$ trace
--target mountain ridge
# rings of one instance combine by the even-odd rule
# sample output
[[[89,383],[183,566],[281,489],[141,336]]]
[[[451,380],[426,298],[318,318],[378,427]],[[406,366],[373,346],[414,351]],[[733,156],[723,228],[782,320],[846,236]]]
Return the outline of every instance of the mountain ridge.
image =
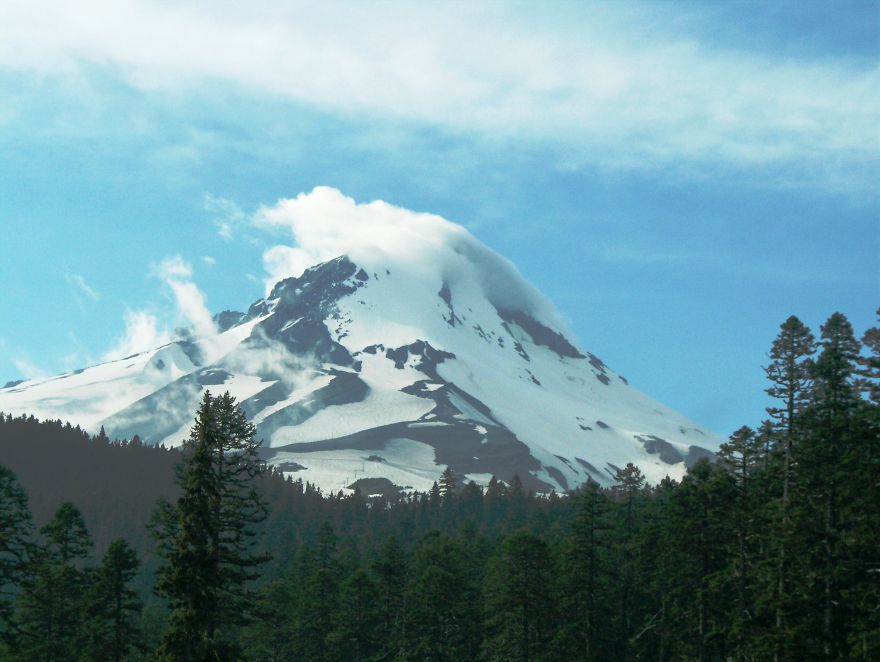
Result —
[[[177,445],[187,436],[195,406],[205,390],[228,391],[237,397],[264,440],[264,454],[271,463],[328,490],[350,490],[360,482],[384,478],[404,490],[426,490],[447,465],[462,477],[485,485],[493,475],[507,481],[517,474],[527,487],[540,491],[571,489],[590,479],[608,485],[617,469],[632,461],[655,483],[667,475],[678,479],[697,458],[711,457],[715,439],[697,425],[638,392],[593,354],[579,350],[554,321],[536,311],[550,304],[512,305],[498,297],[497,282],[493,302],[481,282],[380,259],[362,266],[344,254],[279,281],[244,313],[228,310],[214,316],[217,334],[199,339],[188,335],[153,350],[45,380],[33,380],[0,389],[0,409],[53,417],[65,416],[89,429],[102,424],[111,436],[139,436],[147,443]],[[535,295],[529,291],[510,297],[521,302]],[[480,251],[472,251],[469,260],[480,259]]]

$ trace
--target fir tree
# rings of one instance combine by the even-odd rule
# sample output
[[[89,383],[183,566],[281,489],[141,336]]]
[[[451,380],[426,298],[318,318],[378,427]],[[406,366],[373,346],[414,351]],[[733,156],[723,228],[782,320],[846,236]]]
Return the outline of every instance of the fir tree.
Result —
[[[82,653],[88,659],[118,662],[125,659],[131,649],[140,648],[139,618],[142,604],[136,592],[131,585],[140,565],[135,552],[124,539],[118,539],[112,543],[103,558],[100,566],[92,575],[90,587],[85,596],[84,605],[88,617],[84,620]]]
[[[0,637],[8,642],[13,641],[15,629],[12,619],[14,600],[28,580],[34,551],[32,538],[33,528],[26,492],[18,485],[14,472],[0,465]]]
[[[35,577],[26,587],[18,601],[16,617],[21,633],[17,648],[23,659],[51,662],[77,659],[82,620],[85,616],[82,607],[87,578],[86,572],[80,567],[91,548],[91,539],[79,510],[68,501],[60,507],[51,521],[39,531],[46,542],[36,558]]]
[[[152,529],[165,563],[160,570],[157,592],[167,600],[172,611],[159,656],[169,659],[195,660],[207,657],[230,658],[237,656],[235,644],[228,635],[229,628],[245,624],[251,613],[252,601],[248,583],[258,577],[257,567],[267,559],[251,550],[256,526],[266,517],[266,507],[257,490],[256,479],[264,470],[258,456],[259,443],[254,438],[254,429],[229,392],[216,398],[206,391],[184,451],[177,478],[182,494],[175,504],[160,503],[153,520]]]
[[[549,548],[545,542],[532,533],[521,531],[507,538],[501,545],[498,553],[490,563],[485,582],[485,613],[486,635],[483,642],[484,656],[488,661],[523,661],[549,659],[549,643],[552,637],[555,620],[552,593],[554,570]]]
[[[778,549],[773,601],[775,605],[776,657],[782,655],[781,644],[786,635],[786,603],[789,590],[788,581],[792,532],[791,509],[791,497],[793,474],[793,451],[798,432],[799,418],[810,401],[811,391],[810,358],[815,351],[815,339],[810,330],[793,314],[780,327],[780,332],[772,345],[770,353],[771,363],[765,368],[765,372],[772,385],[766,390],[769,395],[779,401],[779,405],[766,409],[773,422],[774,436],[782,447],[782,490],[779,506],[781,528],[775,537]]]
[[[602,658],[602,643],[607,599],[608,551],[607,528],[607,497],[596,482],[589,480],[579,499],[577,515],[565,544],[563,553],[560,591],[564,612],[568,614],[565,626],[561,631],[557,647],[562,657],[574,659],[595,660]]]

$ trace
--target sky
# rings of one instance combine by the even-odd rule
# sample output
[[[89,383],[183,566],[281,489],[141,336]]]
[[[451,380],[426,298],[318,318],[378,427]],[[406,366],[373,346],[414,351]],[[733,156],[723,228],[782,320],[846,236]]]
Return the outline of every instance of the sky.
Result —
[[[848,315],[858,335],[877,322],[880,278],[880,1],[599,2],[353,3],[109,1],[45,2],[6,0],[0,11],[0,382],[56,374],[160,343],[175,326],[208,324],[204,310],[243,309],[263,295],[280,247],[292,248],[290,235],[261,220],[277,202],[326,185],[363,204],[375,200],[448,218],[515,263],[524,276],[552,300],[578,342],[643,391],[724,436],[764,418],[767,353],[780,323],[795,313],[815,331],[836,310]]]

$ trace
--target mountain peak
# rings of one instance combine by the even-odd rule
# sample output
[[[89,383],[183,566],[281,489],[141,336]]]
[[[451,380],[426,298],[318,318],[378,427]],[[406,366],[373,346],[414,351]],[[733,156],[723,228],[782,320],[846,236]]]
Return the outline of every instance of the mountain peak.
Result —
[[[246,314],[225,311],[213,318],[219,332],[213,337],[182,340],[133,357],[51,379],[0,388],[0,410],[68,418],[90,429],[103,425],[110,436],[139,436],[149,443],[179,444],[186,436],[203,390],[229,390],[242,404],[263,439],[266,459],[290,474],[334,491],[380,477],[403,489],[428,490],[447,464],[462,477],[485,485],[493,475],[509,481],[517,474],[527,487],[541,491],[570,489],[590,479],[609,484],[617,468],[635,462],[652,482],[683,475],[688,464],[711,452],[717,441],[692,422],[637,391],[594,355],[578,348],[548,300],[529,284],[509,261],[484,246],[465,229],[437,216],[412,212],[381,203],[358,204],[333,189],[319,189],[264,212],[269,221],[290,225],[299,244],[265,297],[253,303]]]

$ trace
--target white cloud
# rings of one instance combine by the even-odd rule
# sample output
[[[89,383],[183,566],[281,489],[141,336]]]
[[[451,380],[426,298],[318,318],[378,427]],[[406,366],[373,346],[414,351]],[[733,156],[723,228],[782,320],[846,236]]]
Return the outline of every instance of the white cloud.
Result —
[[[13,358],[12,362],[23,378],[27,380],[44,378],[48,376],[47,372],[32,362],[24,358]]]
[[[179,255],[176,255],[166,258],[157,264],[151,265],[149,272],[151,276],[166,280],[177,278],[190,278],[193,272],[191,264],[187,262]]]
[[[212,267],[216,265],[216,259],[211,256],[206,255],[201,258],[204,264],[205,264],[210,267]]]
[[[495,306],[521,309],[557,325],[562,323],[550,302],[525,280],[513,264],[481,243],[464,228],[437,215],[413,211],[381,201],[359,203],[331,187],[316,187],[312,192],[281,200],[275,206],[261,208],[254,217],[254,223],[262,227],[286,228],[290,231],[295,246],[279,245],[264,252],[264,263],[268,276],[265,284],[267,293],[280,278],[300,275],[307,267],[345,254],[368,271],[390,269],[404,270],[408,279],[430,281],[427,286],[439,291],[443,281],[474,283]]]
[[[198,82],[217,81],[299,102],[326,111],[398,118],[504,140],[554,142],[568,166],[650,167],[721,162],[743,168],[768,165],[840,175],[854,166],[874,162],[880,145],[876,128],[880,105],[880,69],[836,58],[809,61],[721,48],[699,35],[677,36],[659,27],[674,21],[683,9],[648,7],[639,13],[624,3],[549,5],[549,11],[530,11],[517,3],[458,5],[454,13],[441,4],[273,3],[155,3],[144,0],[43,3],[37,12],[31,2],[5,2],[0,9],[0,67],[51,74],[70,72],[95,62],[143,91],[191,89]],[[232,238],[240,211],[225,200],[206,196],[206,206],[215,206],[220,235]]]
[[[100,293],[88,284],[82,275],[71,273],[65,274],[65,280],[76,287],[81,292],[94,301],[98,301],[101,297]]]
[[[206,193],[203,197],[203,209],[210,214],[213,222],[217,228],[219,236],[230,242],[235,236],[236,230],[247,222],[247,216],[234,200]]]
[[[151,267],[150,274],[161,279],[172,290],[178,310],[192,326],[197,336],[210,336],[216,334],[216,328],[210,311],[205,302],[205,297],[196,284],[190,280],[193,274],[192,266],[179,255],[174,255]]]
[[[125,313],[124,319],[125,323],[125,333],[115,340],[111,348],[105,353],[103,360],[108,361],[122,358],[153,349],[171,341],[170,333],[160,326],[156,316],[148,311],[142,310],[134,311],[130,310]]]

